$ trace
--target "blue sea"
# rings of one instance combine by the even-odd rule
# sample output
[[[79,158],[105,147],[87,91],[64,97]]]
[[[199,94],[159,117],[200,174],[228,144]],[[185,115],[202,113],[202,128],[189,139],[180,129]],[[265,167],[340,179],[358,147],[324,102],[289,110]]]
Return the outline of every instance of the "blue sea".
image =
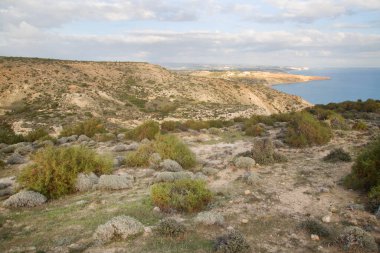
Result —
[[[332,78],[329,80],[313,81],[304,83],[288,84],[276,85],[272,87],[285,93],[297,95],[314,104],[326,104],[332,102],[340,102],[349,100],[354,101],[360,99],[365,100],[369,98],[376,99],[380,99],[380,68],[328,68],[322,69],[313,69],[302,71],[291,71],[291,73],[296,74],[318,76],[326,76]]]

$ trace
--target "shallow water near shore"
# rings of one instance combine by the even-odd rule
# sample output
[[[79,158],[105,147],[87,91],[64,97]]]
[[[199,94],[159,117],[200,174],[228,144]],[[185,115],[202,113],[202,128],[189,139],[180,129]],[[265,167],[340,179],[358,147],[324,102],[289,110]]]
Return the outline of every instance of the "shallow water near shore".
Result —
[[[340,102],[350,100],[355,101],[359,99],[365,100],[369,98],[376,99],[380,99],[380,68],[328,68],[324,69],[320,68],[301,71],[293,71],[290,73],[317,76],[326,76],[332,78],[329,80],[313,81],[305,83],[285,84],[272,86],[276,89],[291,94],[297,95],[314,104],[326,104],[332,102]]]

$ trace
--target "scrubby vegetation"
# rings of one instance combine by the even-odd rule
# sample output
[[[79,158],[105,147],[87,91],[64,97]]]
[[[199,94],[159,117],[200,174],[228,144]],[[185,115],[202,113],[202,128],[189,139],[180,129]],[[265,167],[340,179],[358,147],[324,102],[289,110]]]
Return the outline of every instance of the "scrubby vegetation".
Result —
[[[88,173],[92,172],[98,175],[110,173],[112,168],[112,162],[108,159],[100,156],[90,149],[83,147],[48,147],[41,150],[32,156],[33,164],[23,169],[18,179],[21,186],[31,190],[36,191],[41,193],[49,198],[57,198],[75,191],[75,182],[79,173]]]
[[[173,135],[156,135],[156,138],[150,143],[140,145],[137,150],[129,153],[126,158],[126,165],[136,167],[148,166],[150,156],[154,153],[158,153],[162,159],[171,159],[177,161],[183,168],[187,169],[193,167],[196,163],[196,159],[194,153],[183,143],[179,139]]]
[[[303,147],[315,145],[320,145],[328,143],[332,136],[331,129],[325,124],[317,120],[309,113],[305,112],[301,112],[293,115],[292,119],[290,120],[289,124],[285,138],[286,143],[293,147]]]
[[[160,131],[160,126],[157,122],[153,121],[147,121],[131,130],[126,132],[126,138],[134,140],[139,141],[146,139],[152,140]]]
[[[361,152],[356,159],[354,164],[352,168],[352,172],[345,178],[344,182],[346,186],[350,188],[364,190],[365,192],[369,192],[370,199],[378,206],[380,203],[380,137],[379,137],[371,143],[365,148]]]
[[[1,122],[0,125],[0,143],[11,144],[12,144],[24,141],[24,137],[21,135],[16,134],[12,128],[9,124],[5,122]]]
[[[343,148],[338,148],[333,150],[322,159],[327,162],[341,162],[339,161],[345,162],[349,162],[352,160],[350,154],[342,149]]]
[[[161,128],[162,130],[167,132],[180,131],[186,131],[190,129],[193,130],[198,131],[204,129],[216,128],[220,128],[227,127],[233,125],[233,121],[229,121],[223,120],[217,119],[219,120],[188,120],[184,122],[176,121],[166,121],[161,124]]]
[[[161,220],[155,229],[155,233],[160,236],[165,236],[169,237],[174,238],[181,236],[186,232],[186,227],[182,224],[171,218],[167,218],[162,220]]]
[[[152,185],[151,194],[152,202],[162,210],[166,211],[177,210],[175,211],[192,212],[199,211],[205,208],[209,204],[213,197],[213,195],[210,190],[207,189],[204,180],[181,179],[173,182],[167,183],[160,183]]]
[[[308,218],[299,224],[302,229],[305,229],[308,233],[317,235],[321,237],[327,238],[331,238],[333,235],[333,233],[331,229],[324,224],[317,220],[312,218]]]
[[[38,128],[30,132],[25,136],[25,140],[29,142],[33,142],[37,140],[45,139],[50,136],[49,135],[49,134],[45,129],[41,128]]]
[[[362,131],[366,131],[368,128],[367,124],[364,122],[360,120],[356,122],[355,122],[352,127],[353,130]]]
[[[273,143],[270,139],[266,138],[264,139],[258,139],[254,141],[254,143],[253,147],[251,151],[251,155],[252,157],[258,164],[265,165],[276,163],[286,162],[287,161],[286,157],[282,155],[274,150]]]
[[[245,128],[245,134],[249,136],[261,136],[265,133],[265,129],[261,126],[258,124],[254,124],[256,125],[249,126]]]
[[[249,252],[250,247],[249,245],[242,234],[238,231],[234,230],[230,232],[217,238],[216,239],[214,245],[214,252],[221,253],[240,253]]]
[[[96,133],[105,133],[106,131],[105,127],[100,119],[92,118],[90,119],[89,119],[74,125],[69,125],[64,127],[60,135],[61,136],[81,135],[85,135],[89,137],[93,137]]]

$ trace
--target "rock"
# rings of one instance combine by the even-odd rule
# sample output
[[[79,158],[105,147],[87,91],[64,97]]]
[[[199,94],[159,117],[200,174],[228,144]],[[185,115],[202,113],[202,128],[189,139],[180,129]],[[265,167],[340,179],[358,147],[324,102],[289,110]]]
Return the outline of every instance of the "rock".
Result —
[[[100,189],[117,190],[131,188],[133,184],[133,181],[129,175],[101,175],[97,186],[99,190]]]
[[[141,139],[141,144],[149,144],[151,141],[149,139],[145,138],[142,140]]]
[[[147,235],[152,233],[152,228],[150,227],[144,227],[144,234]]]
[[[68,138],[66,137],[62,137],[58,139],[57,140],[58,144],[60,144],[60,145],[64,144],[68,142]]]
[[[10,187],[6,188],[0,189],[0,197],[12,195],[14,192],[14,190]]]
[[[121,134],[117,134],[117,139],[120,141],[125,140],[125,134],[123,133],[119,133]]]
[[[22,156],[24,156],[30,153],[34,150],[31,145],[25,145],[27,146],[23,146],[16,148],[14,152]]]
[[[182,166],[177,162],[173,160],[169,159],[164,159],[160,164],[160,166],[163,170],[168,171],[174,172],[178,172],[183,170]]]
[[[154,153],[150,156],[149,161],[150,167],[153,169],[158,169],[160,166],[160,162],[161,164],[162,159],[160,155],[161,154],[155,153]]]
[[[182,171],[178,172],[173,172],[174,178],[174,180],[187,179],[192,179],[194,178],[194,174],[192,172],[186,171]]]
[[[173,182],[174,180],[185,179],[187,178],[190,179],[194,177],[194,174],[191,172],[184,171],[176,172],[164,171],[166,172],[161,172],[157,173],[154,179],[154,182]]]
[[[12,154],[7,160],[7,163],[10,164],[21,164],[25,163],[25,159],[20,155],[16,153]]]
[[[331,215],[327,215],[323,217],[322,220],[324,223],[330,223],[331,221]]]
[[[116,167],[116,168],[121,166],[125,164],[125,157],[123,156],[117,156],[114,160],[113,166]]]
[[[201,180],[206,181],[208,180],[208,177],[201,172],[197,172],[193,177],[193,179],[197,180]]]
[[[237,157],[234,163],[237,168],[242,169],[251,169],[255,164],[255,160],[249,157]]]
[[[206,175],[214,175],[218,173],[220,171],[217,169],[209,167],[206,167],[202,169],[202,172]]]
[[[282,148],[286,146],[281,140],[274,140],[273,143],[274,147],[277,148]]]
[[[352,204],[348,205],[348,207],[350,210],[354,210],[365,211],[365,206],[362,204]]]
[[[244,194],[246,195],[250,195],[251,193],[251,191],[249,190],[245,190]]]
[[[93,189],[94,185],[96,185],[98,183],[99,179],[95,174],[91,172],[90,174],[86,174],[82,173],[78,174],[78,175],[75,186],[76,189],[81,192],[86,191]]]
[[[250,221],[247,219],[243,219],[242,218],[241,223],[246,224]]]
[[[318,235],[312,234],[311,235],[311,240],[315,241],[319,241],[320,239]]]
[[[0,182],[0,190],[5,189],[11,186],[13,184],[2,182]]]
[[[14,145],[9,145],[5,147],[0,150],[0,153],[13,153],[16,149],[18,146],[17,144],[12,144]]]
[[[4,207],[32,207],[36,206],[41,205],[46,202],[47,198],[43,195],[39,193],[32,191],[21,191],[14,195],[13,195],[3,202]]]
[[[156,205],[153,209],[153,211],[157,213],[161,212],[160,208],[157,206]]]
[[[144,233],[144,227],[142,223],[135,219],[131,217],[127,216],[118,216],[113,218],[104,224],[99,226],[96,230],[93,236],[96,242],[101,244],[110,242],[114,237],[119,237],[125,240],[126,239],[132,236],[135,236]]]
[[[229,231],[231,231],[235,229],[231,226],[228,226],[227,229]]]
[[[317,191],[320,193],[329,193],[330,191],[330,189],[326,187],[318,187]]]
[[[211,211],[207,211],[198,213],[195,219],[195,222],[198,223],[205,225],[223,225],[225,221],[224,222],[224,217],[219,213]]]
[[[92,139],[87,136],[82,134],[82,135],[79,136],[77,140],[78,142],[82,142],[87,141],[85,142],[92,141],[90,140]]]
[[[343,245],[343,247],[346,251],[350,251],[352,249],[361,249],[366,252],[378,252],[378,247],[375,241],[374,237],[367,232],[360,228],[355,226],[348,226],[350,227],[346,227],[340,235],[338,239]]]
[[[79,135],[74,135],[70,136],[65,138],[67,138],[67,142],[75,142],[77,140],[78,136]]]
[[[135,142],[133,143],[128,145],[124,144],[120,144],[115,146],[113,149],[114,152],[119,152],[130,151],[137,150],[139,146],[139,144]]]

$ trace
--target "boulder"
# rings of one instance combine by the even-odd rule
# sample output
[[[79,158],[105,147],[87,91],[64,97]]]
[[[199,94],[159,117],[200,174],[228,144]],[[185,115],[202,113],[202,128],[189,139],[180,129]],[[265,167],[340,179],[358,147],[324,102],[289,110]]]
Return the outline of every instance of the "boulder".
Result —
[[[92,139],[85,135],[80,135],[77,140],[78,142],[82,142],[86,141],[87,142],[91,140]]]
[[[24,158],[19,154],[17,153],[12,154],[7,160],[7,163],[12,165],[13,164],[22,164],[26,162]]]

